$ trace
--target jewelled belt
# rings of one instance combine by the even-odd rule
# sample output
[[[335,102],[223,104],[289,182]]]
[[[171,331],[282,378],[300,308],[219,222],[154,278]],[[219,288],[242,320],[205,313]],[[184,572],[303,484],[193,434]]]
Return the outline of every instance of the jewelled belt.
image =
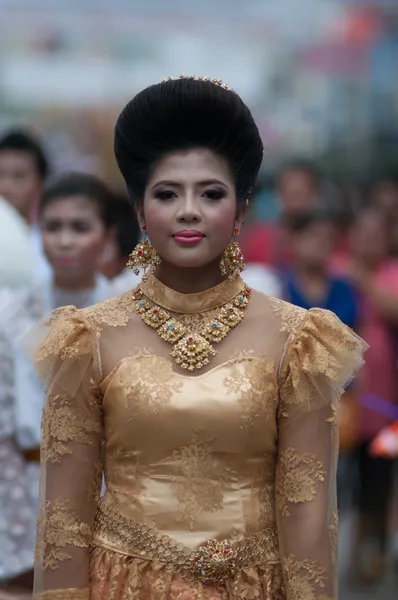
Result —
[[[251,567],[279,562],[279,555],[276,524],[271,526],[237,542],[210,540],[204,545],[195,550],[186,547],[172,538],[143,524],[130,519],[122,515],[110,507],[102,505],[97,512],[93,545],[106,546],[106,541],[120,552],[129,556],[156,562],[165,566],[167,570],[181,573],[189,579],[197,579],[204,583],[214,585],[224,585],[228,579],[232,579],[237,571],[245,567]]]

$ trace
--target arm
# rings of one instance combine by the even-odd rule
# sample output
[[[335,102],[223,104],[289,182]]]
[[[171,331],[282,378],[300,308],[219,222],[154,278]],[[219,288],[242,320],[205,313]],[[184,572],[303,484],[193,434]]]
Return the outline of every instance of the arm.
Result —
[[[53,364],[51,380],[43,413],[43,430],[41,452],[42,467],[35,570],[34,598],[39,600],[89,600],[89,551],[97,505],[99,500],[102,470],[102,425],[101,402],[92,360],[87,353],[79,356],[81,349],[86,347],[84,341],[88,334],[81,323],[75,340],[60,343],[56,353],[58,357]],[[40,350],[41,358],[54,360],[54,336]]]
[[[336,405],[336,398],[331,397],[330,391],[325,390],[329,400],[319,408],[297,416],[287,416],[279,415],[279,438],[276,483],[276,500],[278,531],[287,596],[288,600],[298,597],[318,599],[337,599],[337,546],[338,524],[336,494],[336,476],[338,449],[338,439]]]
[[[337,409],[339,399],[347,383],[363,363],[362,356],[366,346],[361,339],[339,321],[334,314],[318,309],[313,309],[307,312],[298,328],[288,339],[280,371],[280,397],[278,415],[278,454],[276,474],[276,508],[281,557],[287,600],[292,600],[299,597],[314,600],[336,600],[338,595],[337,582],[337,552],[338,526],[336,492],[336,477],[338,453]]]

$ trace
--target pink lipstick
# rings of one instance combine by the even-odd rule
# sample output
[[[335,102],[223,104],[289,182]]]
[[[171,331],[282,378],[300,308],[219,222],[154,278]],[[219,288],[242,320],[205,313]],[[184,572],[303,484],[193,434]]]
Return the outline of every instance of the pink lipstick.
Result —
[[[173,235],[176,242],[182,245],[187,245],[191,246],[199,244],[203,239],[205,237],[203,233],[193,230],[182,230]]]

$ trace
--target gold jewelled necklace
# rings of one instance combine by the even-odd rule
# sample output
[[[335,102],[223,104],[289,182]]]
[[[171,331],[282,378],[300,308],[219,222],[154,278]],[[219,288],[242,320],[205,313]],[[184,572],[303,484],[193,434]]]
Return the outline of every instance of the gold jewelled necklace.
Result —
[[[184,323],[170,314],[170,312],[149,300],[143,293],[140,288],[133,292],[134,310],[139,313],[144,323],[154,329],[163,340],[173,345],[171,355],[179,366],[190,371],[201,368],[209,363],[209,357],[217,354],[212,344],[218,343],[226,337],[230,331],[238,325],[244,318],[244,313],[250,298],[251,290],[245,285],[240,293],[233,298],[230,303],[225,304],[219,311],[214,318],[207,323],[201,333],[190,332]]]

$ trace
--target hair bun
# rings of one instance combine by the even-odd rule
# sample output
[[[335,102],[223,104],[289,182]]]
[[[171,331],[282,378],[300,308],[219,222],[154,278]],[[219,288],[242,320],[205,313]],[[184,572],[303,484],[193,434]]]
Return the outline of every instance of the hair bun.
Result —
[[[238,95],[217,80],[181,76],[177,79],[169,79],[145,89],[136,95],[122,111],[116,123],[114,143],[115,155],[121,172],[126,182],[131,198],[138,204],[142,202],[150,170],[156,162],[169,152],[198,147],[208,148],[218,153],[226,159],[235,178],[238,201],[243,202],[247,199],[254,185],[263,158],[263,146],[259,132],[250,111]]]

